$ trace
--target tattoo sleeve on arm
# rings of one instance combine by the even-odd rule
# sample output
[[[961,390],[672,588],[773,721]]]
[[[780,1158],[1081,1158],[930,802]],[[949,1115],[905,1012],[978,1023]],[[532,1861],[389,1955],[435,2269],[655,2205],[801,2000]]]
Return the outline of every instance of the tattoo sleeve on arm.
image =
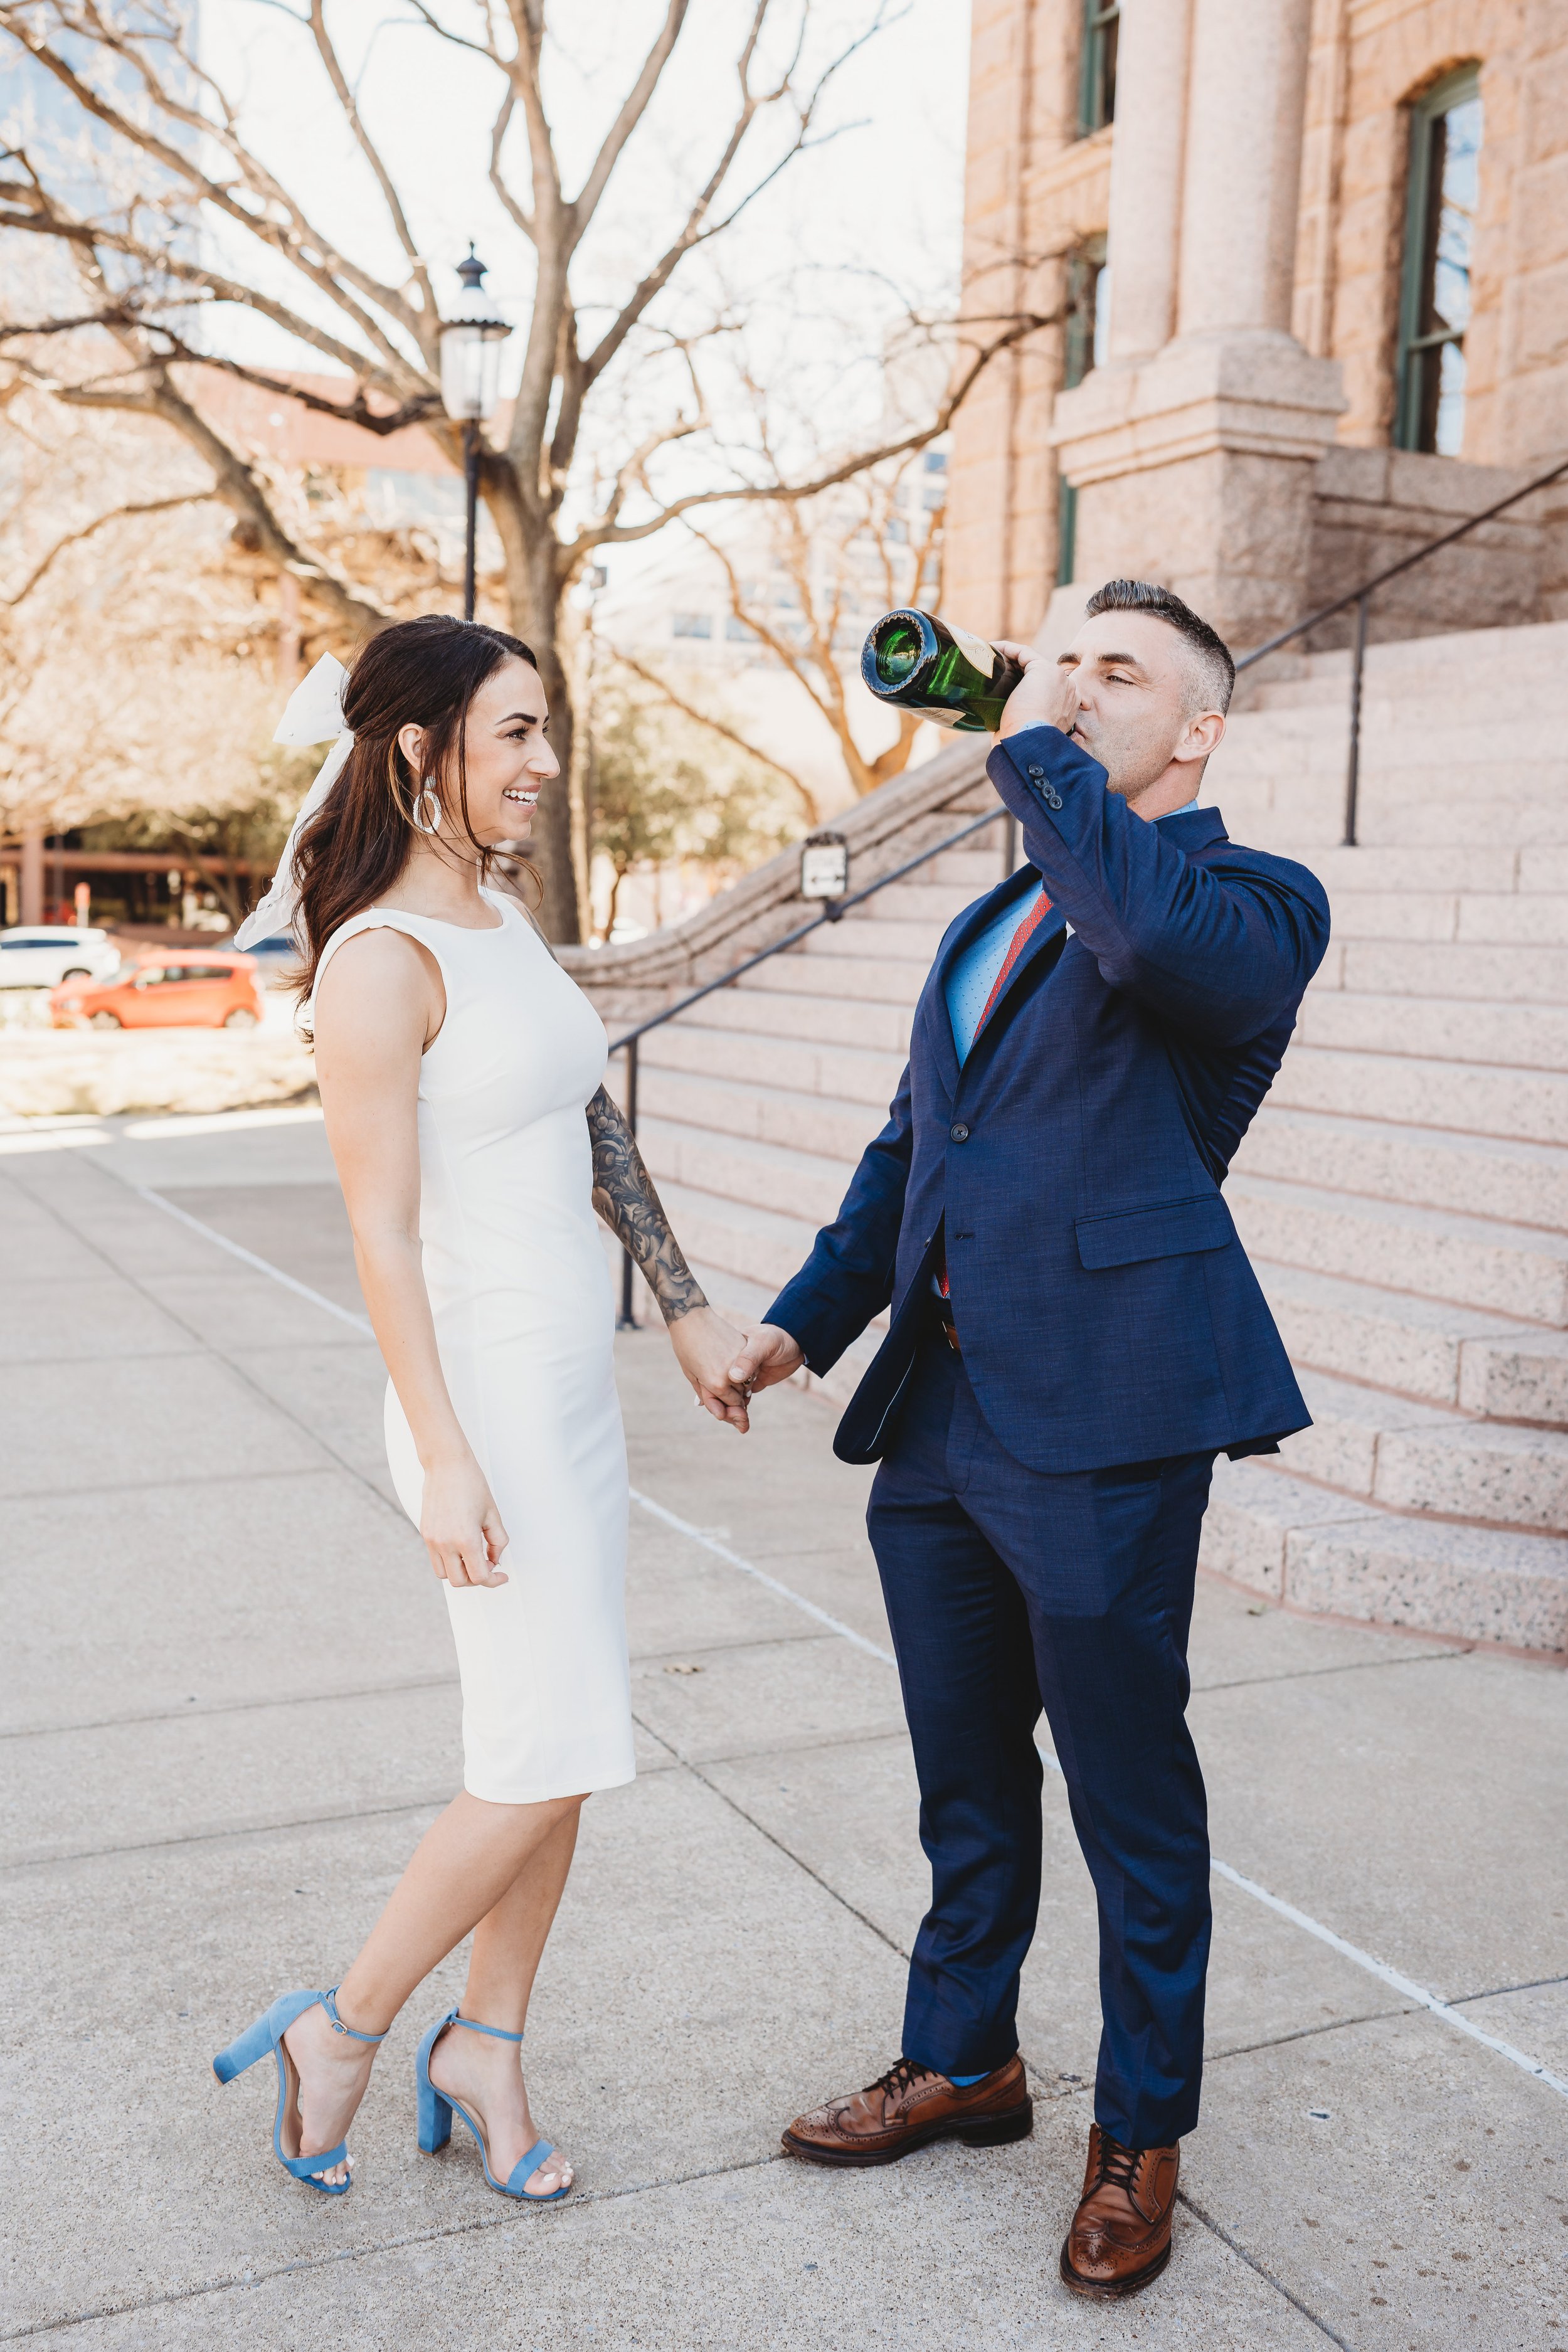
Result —
[[[637,1265],[653,1291],[667,1324],[709,1303],[686,1262],[623,1113],[602,1087],[587,1106],[586,1114],[592,1149],[595,1209]]]

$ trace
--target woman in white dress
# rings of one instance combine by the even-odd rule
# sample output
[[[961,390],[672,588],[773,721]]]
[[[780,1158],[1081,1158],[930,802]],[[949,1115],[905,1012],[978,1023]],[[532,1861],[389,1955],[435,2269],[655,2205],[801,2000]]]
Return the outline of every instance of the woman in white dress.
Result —
[[[533,1978],[567,1878],[584,1798],[635,1777],[623,1595],[627,1499],[626,1457],[612,1363],[613,1286],[595,1210],[637,1255],[660,1303],[680,1365],[707,1409],[744,1427],[743,1402],[727,1382],[739,1336],[711,1311],[681,1256],[628,1130],[603,1086],[607,1045],[602,1024],[512,897],[485,887],[493,847],[527,836],[539,793],[557,777],[542,678],[521,642],[484,627],[435,615],[390,626],[363,650],[342,692],[347,762],[290,847],[326,1129],[351,1217],[360,1280],[388,1371],[386,1440],[395,1486],[445,1585],[463,1695],[464,1790],[423,1838],[388,1905],[340,1986],[287,1994],[214,2062],[221,2081],[270,2053],[279,2069],[274,2150],[291,2175],[331,2194],[351,2184],[345,2135],[390,2022],[426,1974],[472,1930],[463,2000],[426,2035],[417,2074],[420,2145],[444,2146],[455,2110],[471,2128],[490,2185],[532,2202],[564,2195],[573,2168],[535,2130],[518,2055]]]

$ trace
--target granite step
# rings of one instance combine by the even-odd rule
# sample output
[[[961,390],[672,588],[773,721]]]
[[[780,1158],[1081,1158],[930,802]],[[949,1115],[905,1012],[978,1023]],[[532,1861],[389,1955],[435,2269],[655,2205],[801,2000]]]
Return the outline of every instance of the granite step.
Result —
[[[1330,955],[1313,984],[1318,990],[1330,986],[1365,995],[1443,998],[1559,1006],[1568,1000],[1568,946],[1468,944],[1460,942],[1384,941],[1352,938],[1331,942]]]
[[[1448,1209],[1517,1224],[1568,1229],[1568,1149],[1500,1139],[1433,1129],[1415,1129],[1373,1118],[1352,1119],[1287,1110],[1266,1100],[1232,1163],[1238,1174],[1263,1177],[1433,1209]]]
[[[736,990],[791,996],[814,996],[851,1000],[859,1004],[888,1004],[911,1008],[917,1001],[928,973],[931,960],[917,961],[856,952],[835,956],[805,954],[798,950],[786,951],[762,964],[735,983]]]
[[[1458,941],[1502,946],[1568,947],[1568,895],[1544,894],[1432,892],[1340,888],[1331,898],[1333,938],[1338,940],[1448,942]]]
[[[770,1044],[776,1039],[905,1055],[908,1049],[911,1012],[910,1003],[860,999],[851,1000],[839,993],[805,993],[738,984],[707,998],[700,1007],[700,1019],[709,1031],[749,1034]]]
[[[722,1138],[732,1137],[834,1161],[844,1171],[845,1182],[865,1148],[886,1122],[887,1103],[846,1100],[768,1084],[723,1078],[704,1070],[651,1066],[642,1069],[638,1100],[643,1119],[655,1118]]]
[[[936,954],[947,925],[942,922],[883,916],[873,925],[861,908],[836,923],[813,930],[797,950],[788,951],[790,959],[845,962],[884,959],[915,964],[928,971]]]
[[[1568,1534],[1568,1433],[1499,1423],[1459,1414],[1306,1370],[1300,1381],[1314,1425],[1284,1441],[1279,1457],[1286,1471],[1349,1495],[1408,1513],[1442,1517],[1527,1532]]]
[[[1302,1045],[1372,1055],[1563,1072],[1568,1071],[1568,1009],[1547,1003],[1476,1003],[1468,1000],[1387,995],[1315,989],[1303,1000],[1296,1036]]]
[[[1562,1656],[1568,1649],[1568,1545],[1559,1537],[1512,1533],[1413,1517],[1313,1486],[1254,1460],[1232,1464],[1217,1461],[1200,1556],[1205,1568],[1293,1608]]]
[[[817,1228],[815,1222],[671,1180],[661,1181],[659,1193],[688,1260],[767,1289],[770,1297],[800,1269],[814,1243]]]
[[[1508,1421],[1568,1427],[1568,1334],[1341,1276],[1254,1257],[1253,1265],[1288,1350],[1296,1365],[1368,1382],[1417,1400]]]
[[[755,1030],[734,1030],[697,1021],[689,1015],[651,1032],[643,1039],[639,1055],[644,1072],[658,1069],[679,1070],[748,1085],[760,1082],[797,1093],[808,1093],[874,1106],[884,1114],[900,1080],[906,1056],[900,1052],[881,1052],[758,1034]]]
[[[1247,1253],[1278,1263],[1333,1275],[1560,1328],[1568,1324],[1568,1235],[1447,1211],[1428,1210],[1263,1178],[1237,1175],[1228,1180],[1225,1193]]]
[[[1288,1052],[1268,1098],[1275,1106],[1547,1144],[1568,1144],[1568,1074],[1394,1055],[1379,1055],[1295,1043]]]
[[[638,1140],[645,1160],[668,1205],[671,1184],[687,1192],[713,1194],[806,1223],[809,1236],[836,1217],[854,1169],[840,1160],[651,1115],[639,1119]]]

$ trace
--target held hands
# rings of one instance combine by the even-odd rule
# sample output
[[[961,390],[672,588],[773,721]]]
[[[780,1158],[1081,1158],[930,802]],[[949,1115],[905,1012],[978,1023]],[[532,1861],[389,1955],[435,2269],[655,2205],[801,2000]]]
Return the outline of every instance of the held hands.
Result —
[[[1018,662],[1026,673],[1004,707],[998,735],[1000,740],[1028,727],[1044,724],[1069,731],[1081,706],[1074,685],[1075,670],[1048,658],[1032,646],[995,639],[996,651]]]
[[[728,1377],[743,1400],[742,1411],[754,1391],[788,1380],[804,1363],[804,1352],[793,1336],[780,1327],[763,1323],[743,1326],[745,1339],[742,1349],[731,1359]]]
[[[510,1540],[483,1474],[471,1454],[458,1459],[440,1462],[426,1469],[419,1528],[428,1549],[434,1572],[458,1590],[478,1587],[497,1588],[510,1581],[497,1565]]]
[[[668,1333],[679,1364],[694,1389],[697,1403],[721,1422],[727,1422],[744,1434],[749,1426],[745,1396],[729,1372],[744,1335],[708,1305],[689,1309],[668,1325]]]

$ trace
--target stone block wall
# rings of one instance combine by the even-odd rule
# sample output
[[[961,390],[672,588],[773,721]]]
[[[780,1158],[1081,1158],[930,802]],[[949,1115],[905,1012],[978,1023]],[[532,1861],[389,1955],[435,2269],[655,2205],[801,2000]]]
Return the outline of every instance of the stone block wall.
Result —
[[[1313,488],[1310,559],[1302,605],[1307,611],[1331,601],[1448,531],[1531,478],[1531,470],[1484,467],[1416,453],[1335,446],[1318,461]],[[1379,642],[1481,626],[1502,626],[1563,618],[1563,573],[1568,572],[1568,483],[1521,503],[1380,590],[1373,603],[1368,634]],[[1351,643],[1354,619],[1347,612],[1314,633],[1310,649],[1322,650]]]

